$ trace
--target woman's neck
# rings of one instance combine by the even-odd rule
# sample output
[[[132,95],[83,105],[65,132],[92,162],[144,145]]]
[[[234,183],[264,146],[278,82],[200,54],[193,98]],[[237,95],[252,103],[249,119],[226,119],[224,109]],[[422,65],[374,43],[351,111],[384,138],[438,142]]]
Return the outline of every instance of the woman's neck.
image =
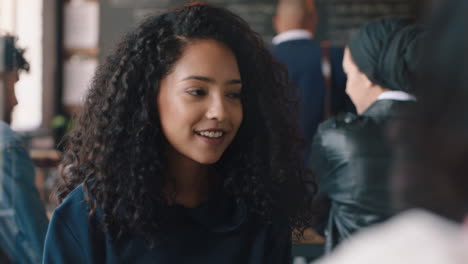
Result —
[[[165,188],[168,195],[176,203],[189,208],[193,208],[198,206],[202,203],[207,200],[210,189],[210,180],[211,168],[207,165],[200,164],[182,155],[174,150],[168,152],[168,183]]]

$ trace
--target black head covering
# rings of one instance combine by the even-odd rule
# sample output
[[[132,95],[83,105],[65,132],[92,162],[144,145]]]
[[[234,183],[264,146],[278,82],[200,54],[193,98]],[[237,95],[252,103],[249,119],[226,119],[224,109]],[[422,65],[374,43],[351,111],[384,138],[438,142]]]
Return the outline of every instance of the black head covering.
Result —
[[[369,23],[363,26],[351,40],[349,44],[349,49],[353,59],[358,68],[373,82],[385,88],[393,90],[399,90],[411,93],[410,76],[418,66],[420,61],[420,57],[417,45],[422,35],[422,30],[419,26],[412,24],[410,20],[405,18],[389,18]]]

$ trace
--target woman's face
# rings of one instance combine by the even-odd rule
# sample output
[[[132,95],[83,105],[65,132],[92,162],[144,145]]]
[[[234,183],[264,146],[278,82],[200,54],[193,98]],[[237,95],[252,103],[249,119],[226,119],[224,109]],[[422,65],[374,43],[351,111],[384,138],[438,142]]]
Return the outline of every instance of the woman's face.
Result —
[[[242,86],[236,58],[230,49],[221,43],[214,40],[198,40],[188,44],[185,48],[181,57],[174,66],[171,72],[162,79],[157,100],[160,121],[164,134],[173,150],[183,158],[189,159],[201,164],[211,164],[217,162],[233,140],[241,124],[243,117],[242,104],[240,96]]]
[[[11,121],[11,116],[14,108],[18,103],[16,96],[15,89],[15,85],[18,80],[19,80],[19,76],[18,71],[14,70],[16,71],[11,71],[4,73],[0,77],[0,82],[3,82],[4,87],[3,112],[4,110],[3,115],[0,120],[4,120],[8,125]]]
[[[362,73],[354,62],[351,55],[349,48],[346,47],[343,60],[343,68],[347,76],[346,91],[352,101],[356,107],[358,114],[363,113],[372,103],[376,99],[373,92],[370,88],[372,87],[372,83],[367,77],[364,73]]]

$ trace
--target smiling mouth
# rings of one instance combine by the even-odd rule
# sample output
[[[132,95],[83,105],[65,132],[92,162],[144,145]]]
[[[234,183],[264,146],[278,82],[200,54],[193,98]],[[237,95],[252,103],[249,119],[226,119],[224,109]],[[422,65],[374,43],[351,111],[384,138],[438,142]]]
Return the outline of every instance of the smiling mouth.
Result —
[[[226,134],[224,131],[195,131],[196,134],[201,136],[209,138],[216,139],[220,138]]]

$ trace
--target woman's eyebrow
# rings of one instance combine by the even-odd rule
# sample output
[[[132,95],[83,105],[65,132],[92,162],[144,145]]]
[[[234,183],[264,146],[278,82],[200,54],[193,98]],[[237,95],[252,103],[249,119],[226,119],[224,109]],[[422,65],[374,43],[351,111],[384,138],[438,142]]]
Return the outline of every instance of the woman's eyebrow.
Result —
[[[206,82],[211,83],[216,83],[216,81],[212,78],[211,78],[204,76],[192,75],[187,77],[186,77],[182,79],[183,81],[188,80],[197,80]],[[226,82],[224,83],[226,84],[242,84],[241,80],[239,79],[233,79]]]
[[[234,80],[227,81],[226,84],[242,84],[242,81],[239,79],[232,79]]]

